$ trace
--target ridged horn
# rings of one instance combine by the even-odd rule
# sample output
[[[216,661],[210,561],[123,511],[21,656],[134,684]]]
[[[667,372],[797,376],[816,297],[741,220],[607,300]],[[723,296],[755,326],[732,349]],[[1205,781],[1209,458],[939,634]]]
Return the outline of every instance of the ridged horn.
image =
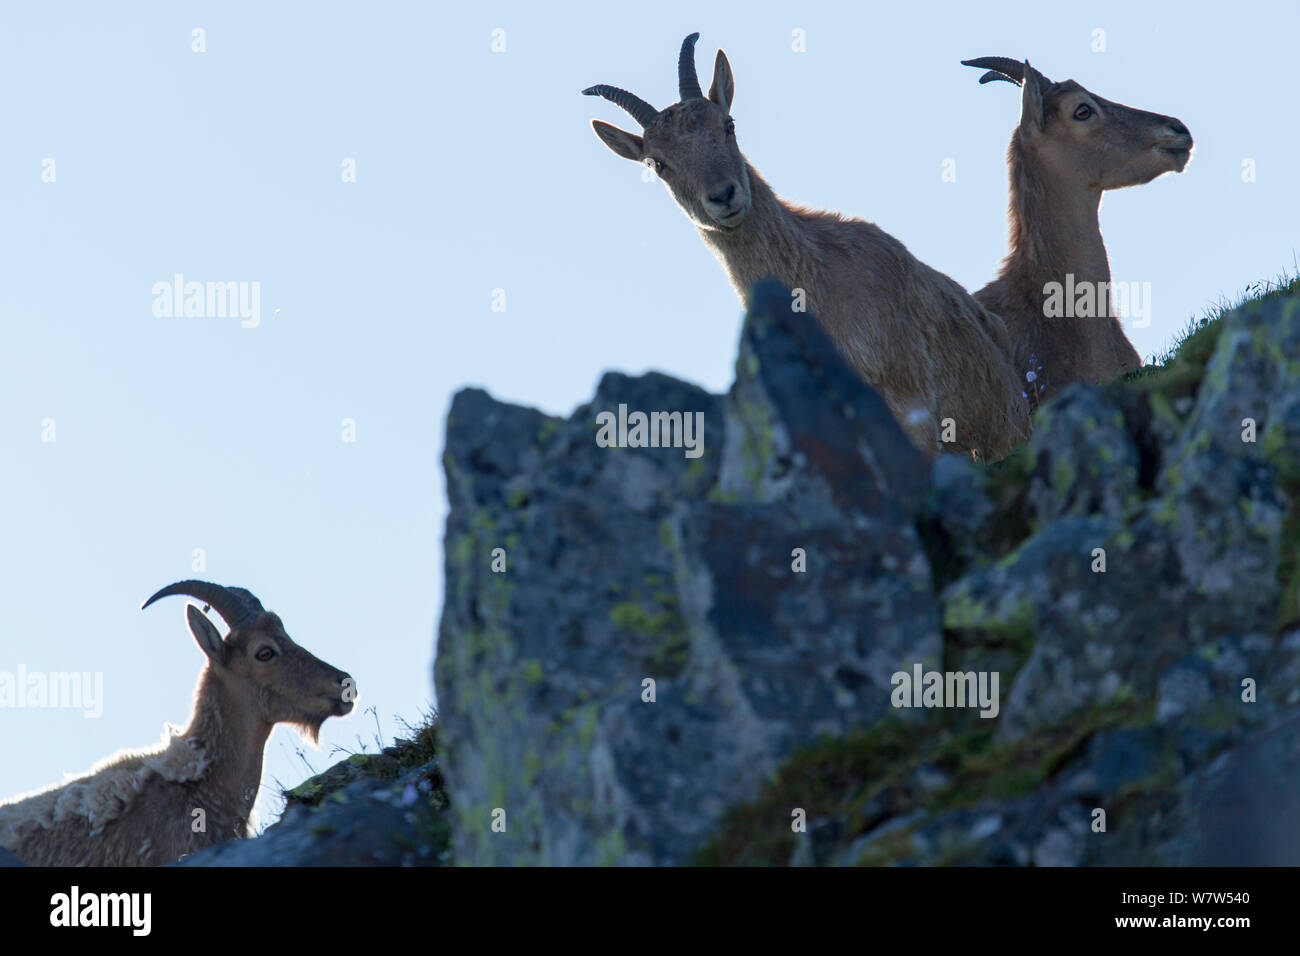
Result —
[[[681,101],[697,98],[703,98],[704,94],[699,82],[696,69],[694,48],[700,34],[696,32],[686,37],[683,42],[679,55],[678,71],[679,77],[679,93]]]
[[[643,100],[631,93],[620,88],[602,84],[598,84],[583,90],[582,94],[604,97],[628,112],[644,129],[657,116],[659,111]]]
[[[1015,59],[1003,57],[982,57],[974,59],[961,61],[962,65],[989,70],[979,79],[981,84],[997,80],[1006,80],[1020,86],[1024,78],[1024,62]]]
[[[156,592],[141,605],[142,610],[165,596],[180,595],[195,597],[217,611],[231,630],[252,623],[264,610],[259,600],[250,592],[243,588],[227,587],[200,580],[184,580],[167,586]]]
[[[1021,81],[1016,80],[998,71],[988,71],[979,78],[980,85],[995,81],[1005,81],[1018,86],[1022,85]]]

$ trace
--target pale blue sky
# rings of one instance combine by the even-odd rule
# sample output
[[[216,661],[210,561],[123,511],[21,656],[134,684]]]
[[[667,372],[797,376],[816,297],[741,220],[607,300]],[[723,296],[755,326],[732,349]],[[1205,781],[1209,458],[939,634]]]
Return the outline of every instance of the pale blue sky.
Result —
[[[1300,244],[1293,58],[1300,22],[1298,3],[1058,4],[661,3],[645,5],[225,3],[6,5],[0,13],[0,515],[0,670],[103,671],[106,699],[100,720],[65,711],[0,710],[5,796],[56,781],[119,749],[155,743],[165,721],[184,722],[202,659],[183,623],[182,598],[139,612],[140,600],[169,581],[196,575],[254,589],[303,645],[357,677],[364,706],[377,706],[385,736],[431,701],[432,641],[441,604],[442,422],[452,393],[467,383],[566,416],[607,369],[663,371],[720,391],[730,383],[741,310],[718,265],[663,188],[608,151],[589,130],[592,117],[636,128],[618,108],[579,93],[594,82],[624,86],[661,108],[676,99],[675,59],[683,35],[701,30],[698,61],[706,89],[715,49],[726,48],[736,77],[735,119],[741,148],[782,197],[871,219],[970,289],[987,282],[1005,251],[1005,146],[1018,114],[1018,91],[1003,83],[981,88],[960,59],[984,55],[1026,57],[1053,79],[1074,78],[1105,98],[1182,118],[1198,143],[1187,172],[1106,197],[1101,218],[1115,278],[1152,283],[1153,324],[1130,335],[1145,357],[1218,297],[1293,267]],[[154,317],[151,287],[179,272],[189,279],[261,283],[261,327],[243,330],[236,319]],[[275,732],[266,772],[291,785],[306,776],[292,731]],[[373,736],[373,720],[361,713],[325,724],[321,769],[331,746]],[[341,441],[341,419],[356,419],[357,442]],[[191,550],[202,547],[208,569],[191,575]],[[357,183],[340,182],[344,159],[356,159]],[[205,29],[207,53],[191,52],[193,28]],[[956,160],[957,182],[941,181],[943,160]],[[791,51],[793,30],[806,31],[807,52]],[[495,288],[506,290],[506,312],[490,310]],[[43,420],[55,420],[57,441],[41,442]],[[505,53],[491,52],[493,29],[505,30]],[[1091,52],[1094,28],[1105,30],[1106,52]],[[56,182],[40,181],[44,159],[55,160]],[[1255,160],[1256,182],[1241,182],[1245,158]]]

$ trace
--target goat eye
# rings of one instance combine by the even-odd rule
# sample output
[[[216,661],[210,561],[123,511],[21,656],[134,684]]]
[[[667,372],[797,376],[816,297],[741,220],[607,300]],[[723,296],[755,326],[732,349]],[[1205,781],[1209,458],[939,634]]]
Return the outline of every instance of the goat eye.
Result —
[[[1073,114],[1074,119],[1081,121],[1088,119],[1092,114],[1092,110],[1090,106],[1086,104],[1081,104],[1076,109]]]
[[[729,136],[734,136],[735,130],[735,124],[734,120],[729,118],[726,125],[726,134]]]
[[[652,157],[645,157],[644,164],[654,170],[657,174],[661,174],[665,168],[665,164],[661,161]]]
[[[269,661],[276,656],[276,652],[271,647],[263,647],[257,651],[256,656],[257,661],[265,662]]]

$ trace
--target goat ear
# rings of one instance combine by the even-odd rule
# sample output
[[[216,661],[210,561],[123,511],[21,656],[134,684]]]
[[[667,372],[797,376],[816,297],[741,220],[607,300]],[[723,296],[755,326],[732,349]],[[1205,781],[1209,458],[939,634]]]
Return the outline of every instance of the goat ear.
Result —
[[[217,664],[224,664],[225,658],[225,645],[216,627],[203,613],[197,605],[187,603],[186,608],[187,623],[191,632],[200,648],[210,660]]]
[[[640,163],[643,159],[644,151],[643,138],[625,131],[599,120],[592,120],[593,129],[601,140],[614,152],[621,157]]]
[[[1020,122],[1020,131],[1027,136],[1035,136],[1043,131],[1045,123],[1043,107],[1043,96],[1046,79],[1041,73],[1031,67],[1027,59],[1024,63],[1024,75],[1022,83],[1022,110]]]
[[[727,57],[723,51],[719,50],[716,57],[713,78],[708,99],[729,113],[734,96],[734,79]]]

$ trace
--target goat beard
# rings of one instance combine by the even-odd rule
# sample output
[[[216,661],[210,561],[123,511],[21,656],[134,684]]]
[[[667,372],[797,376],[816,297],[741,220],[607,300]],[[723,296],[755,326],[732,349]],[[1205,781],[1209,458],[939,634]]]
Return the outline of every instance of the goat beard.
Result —
[[[319,731],[326,718],[313,719],[315,720],[294,722],[292,726],[296,728],[303,737],[311,741],[312,744],[319,747]]]

